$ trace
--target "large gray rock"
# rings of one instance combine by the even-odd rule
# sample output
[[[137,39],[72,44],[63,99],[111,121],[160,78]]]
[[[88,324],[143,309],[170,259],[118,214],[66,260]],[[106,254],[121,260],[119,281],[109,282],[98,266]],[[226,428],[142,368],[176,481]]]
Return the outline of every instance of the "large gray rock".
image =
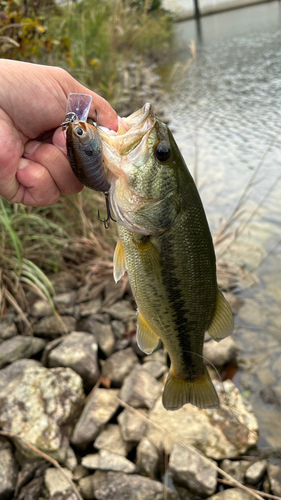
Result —
[[[175,482],[187,488],[201,496],[205,497],[213,494],[216,490],[217,478],[217,472],[211,465],[212,462],[216,466],[216,462],[209,460],[209,464],[202,458],[195,453],[199,451],[192,447],[193,451],[175,443],[172,449],[169,461],[169,469],[172,477]]]
[[[17,477],[18,469],[17,465],[14,459],[11,446],[8,441],[0,437],[0,499],[3,500],[9,499],[14,491]]]
[[[127,442],[132,442],[134,443],[139,442],[144,435],[147,427],[147,423],[139,416],[127,409],[125,409],[118,415],[117,420],[120,426],[123,438]],[[145,416],[147,416],[147,411],[140,409],[139,412]]]
[[[156,448],[147,438],[143,438],[139,443],[136,453],[136,463],[139,469],[139,471],[142,475],[147,476],[153,479],[155,478],[158,469],[159,461],[159,456],[158,452]]]
[[[75,427],[71,440],[71,442],[75,445],[84,447],[93,441],[112,417],[118,408],[119,403],[116,397],[120,394],[118,390],[108,390],[98,388],[100,389],[96,389],[85,406],[81,415]]]
[[[203,348],[203,355],[205,359],[211,363],[216,366],[221,366],[227,363],[236,358],[238,350],[237,346],[233,338],[229,336],[218,343],[212,339],[204,343]]]
[[[162,384],[157,381],[150,373],[142,369],[141,365],[136,365],[132,371],[125,379],[122,388],[120,392],[120,397],[122,400],[136,408],[141,407],[153,408],[154,404],[162,390]]]
[[[4,430],[18,435],[45,452],[62,461],[66,458],[67,450],[67,439],[63,429],[79,410],[84,398],[82,378],[69,368],[59,368],[49,369],[42,367],[37,361],[24,359],[15,362],[0,371],[0,425]]]
[[[86,385],[93,386],[96,382],[99,376],[99,368],[97,354],[98,346],[95,337],[91,334],[84,332],[72,332],[67,336],[63,337],[62,340],[58,346],[51,350],[48,359],[48,367],[54,367],[63,366],[71,368],[81,376]]]
[[[98,449],[104,449],[121,455],[126,456],[128,451],[128,447],[122,436],[121,430],[119,425],[113,424],[108,424],[103,431],[99,434],[94,443],[94,447]]]
[[[16,335],[18,334],[17,329],[15,324],[14,323],[14,315],[12,314],[7,314],[0,317],[0,343],[11,338]]]
[[[273,494],[277,496],[281,496],[281,467],[272,463],[268,463],[268,476],[271,488]]]
[[[122,472],[127,473],[132,473],[136,472],[136,467],[134,463],[129,460],[125,457],[119,454],[113,453],[107,450],[102,449],[98,453],[94,454],[87,455],[83,457],[81,462],[82,466],[91,469],[95,469],[109,471]]]
[[[93,481],[95,496],[96,500],[177,500],[177,495],[161,483],[139,475],[129,475],[119,472],[108,472],[96,471],[93,476]]]
[[[112,329],[114,334],[116,338],[120,340],[123,339],[123,335],[125,334],[126,330],[125,326],[123,322],[119,320],[113,320],[111,323]]]
[[[6,366],[19,359],[24,358],[29,358],[36,354],[44,349],[46,343],[43,339],[32,337],[23,336],[17,335],[6,341],[1,344],[0,353],[0,369]]]
[[[233,487],[235,488],[230,488],[220,492],[208,498],[208,500],[253,500],[253,496],[249,493],[248,492],[237,487]]]
[[[212,410],[202,410],[190,404],[185,405],[177,411],[173,412],[167,412],[164,408],[162,404],[161,398],[159,398],[149,416],[150,419],[171,435],[171,437],[164,433],[149,426],[146,433],[146,437],[151,440],[156,447],[161,450],[165,448],[169,454],[173,444],[173,438],[178,439],[184,443],[192,445],[201,450],[206,456],[220,460],[224,458],[230,458],[245,453],[248,448],[256,444],[258,439],[258,423],[253,413],[246,408],[243,399],[238,390],[230,380],[223,382],[223,389],[219,382],[213,381],[219,396],[221,404],[220,408]]]
[[[34,334],[43,337],[52,337],[52,338],[60,336],[63,334],[68,333],[75,330],[76,326],[76,318],[69,316],[63,316],[59,317],[51,316],[49,317],[45,317],[38,321],[33,327]]]
[[[132,317],[136,317],[136,312],[132,307],[131,303],[130,302],[126,300],[122,300],[122,301],[115,302],[113,305],[108,308],[104,310],[111,315],[114,319],[121,320],[127,320]]]
[[[111,381],[113,386],[117,387],[121,386],[123,382],[125,377],[130,373],[134,366],[138,363],[138,359],[136,355],[131,347],[127,348],[127,349],[113,353],[104,363],[102,369],[102,375],[109,378]]]
[[[55,304],[58,308],[63,309],[72,305],[73,306],[77,296],[77,292],[74,290],[72,291],[59,294],[56,295],[53,300]]]
[[[100,349],[107,357],[111,355],[114,349],[115,339],[114,335],[111,328],[111,324],[104,324],[96,320],[95,315],[90,315],[86,320],[82,322],[82,326],[83,330],[90,333],[94,335],[97,340]]]

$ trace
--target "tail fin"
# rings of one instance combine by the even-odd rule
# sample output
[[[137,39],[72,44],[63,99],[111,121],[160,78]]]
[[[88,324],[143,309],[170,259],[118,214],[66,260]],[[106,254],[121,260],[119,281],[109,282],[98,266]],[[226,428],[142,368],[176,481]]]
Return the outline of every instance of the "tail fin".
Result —
[[[162,399],[163,406],[168,410],[175,410],[179,409],[185,404],[190,403],[200,408],[214,408],[219,407],[219,398],[213,385],[206,367],[205,366],[204,374],[200,378],[191,380],[179,379],[173,376],[172,366],[164,388]]]

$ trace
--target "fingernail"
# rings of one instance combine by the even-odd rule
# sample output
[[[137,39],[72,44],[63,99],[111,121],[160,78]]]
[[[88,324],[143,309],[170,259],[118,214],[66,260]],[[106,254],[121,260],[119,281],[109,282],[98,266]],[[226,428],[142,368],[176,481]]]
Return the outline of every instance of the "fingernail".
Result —
[[[24,153],[24,155],[32,155],[35,151],[41,144],[41,142],[33,140],[32,141],[28,141],[25,146]]]
[[[18,170],[21,170],[25,168],[29,163],[29,161],[27,159],[23,158],[21,158],[18,165]]]

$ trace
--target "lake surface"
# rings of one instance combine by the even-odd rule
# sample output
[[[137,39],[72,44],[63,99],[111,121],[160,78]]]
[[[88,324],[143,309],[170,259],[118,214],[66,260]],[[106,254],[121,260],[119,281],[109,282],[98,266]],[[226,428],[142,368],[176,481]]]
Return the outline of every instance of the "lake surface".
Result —
[[[239,199],[261,161],[261,165],[247,194],[247,200],[242,207],[243,211],[235,227],[242,221],[247,222],[244,230],[232,245],[226,255],[227,259],[244,266],[246,274],[254,268],[257,284],[248,289],[248,278],[236,290],[245,301],[236,318],[235,338],[240,348],[238,359],[238,370],[233,380],[242,391],[247,391],[259,422],[261,446],[281,446],[281,196],[281,2],[277,1],[201,18],[200,26],[193,20],[177,24],[173,49],[173,61],[158,68],[170,94],[166,102],[165,115],[170,119],[169,125],[192,173],[196,162],[199,188],[213,234],[217,234],[223,219],[229,218]],[[196,43],[197,59],[187,68],[190,51],[189,46],[192,39]],[[222,253],[222,247],[218,247],[218,254]]]

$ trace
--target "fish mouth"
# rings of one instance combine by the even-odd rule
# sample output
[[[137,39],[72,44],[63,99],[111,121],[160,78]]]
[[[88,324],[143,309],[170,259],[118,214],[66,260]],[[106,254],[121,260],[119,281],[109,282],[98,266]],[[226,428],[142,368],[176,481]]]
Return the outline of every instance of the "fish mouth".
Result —
[[[136,156],[142,149],[139,145],[146,142],[144,138],[150,134],[156,123],[156,119],[150,103],[146,103],[143,107],[126,118],[122,118],[119,122],[118,132],[110,130],[100,126],[98,128],[103,145],[104,153],[104,161],[107,167],[112,173],[118,177],[117,172],[118,157],[123,157],[129,155],[133,150]],[[115,165],[113,164],[115,160]]]

